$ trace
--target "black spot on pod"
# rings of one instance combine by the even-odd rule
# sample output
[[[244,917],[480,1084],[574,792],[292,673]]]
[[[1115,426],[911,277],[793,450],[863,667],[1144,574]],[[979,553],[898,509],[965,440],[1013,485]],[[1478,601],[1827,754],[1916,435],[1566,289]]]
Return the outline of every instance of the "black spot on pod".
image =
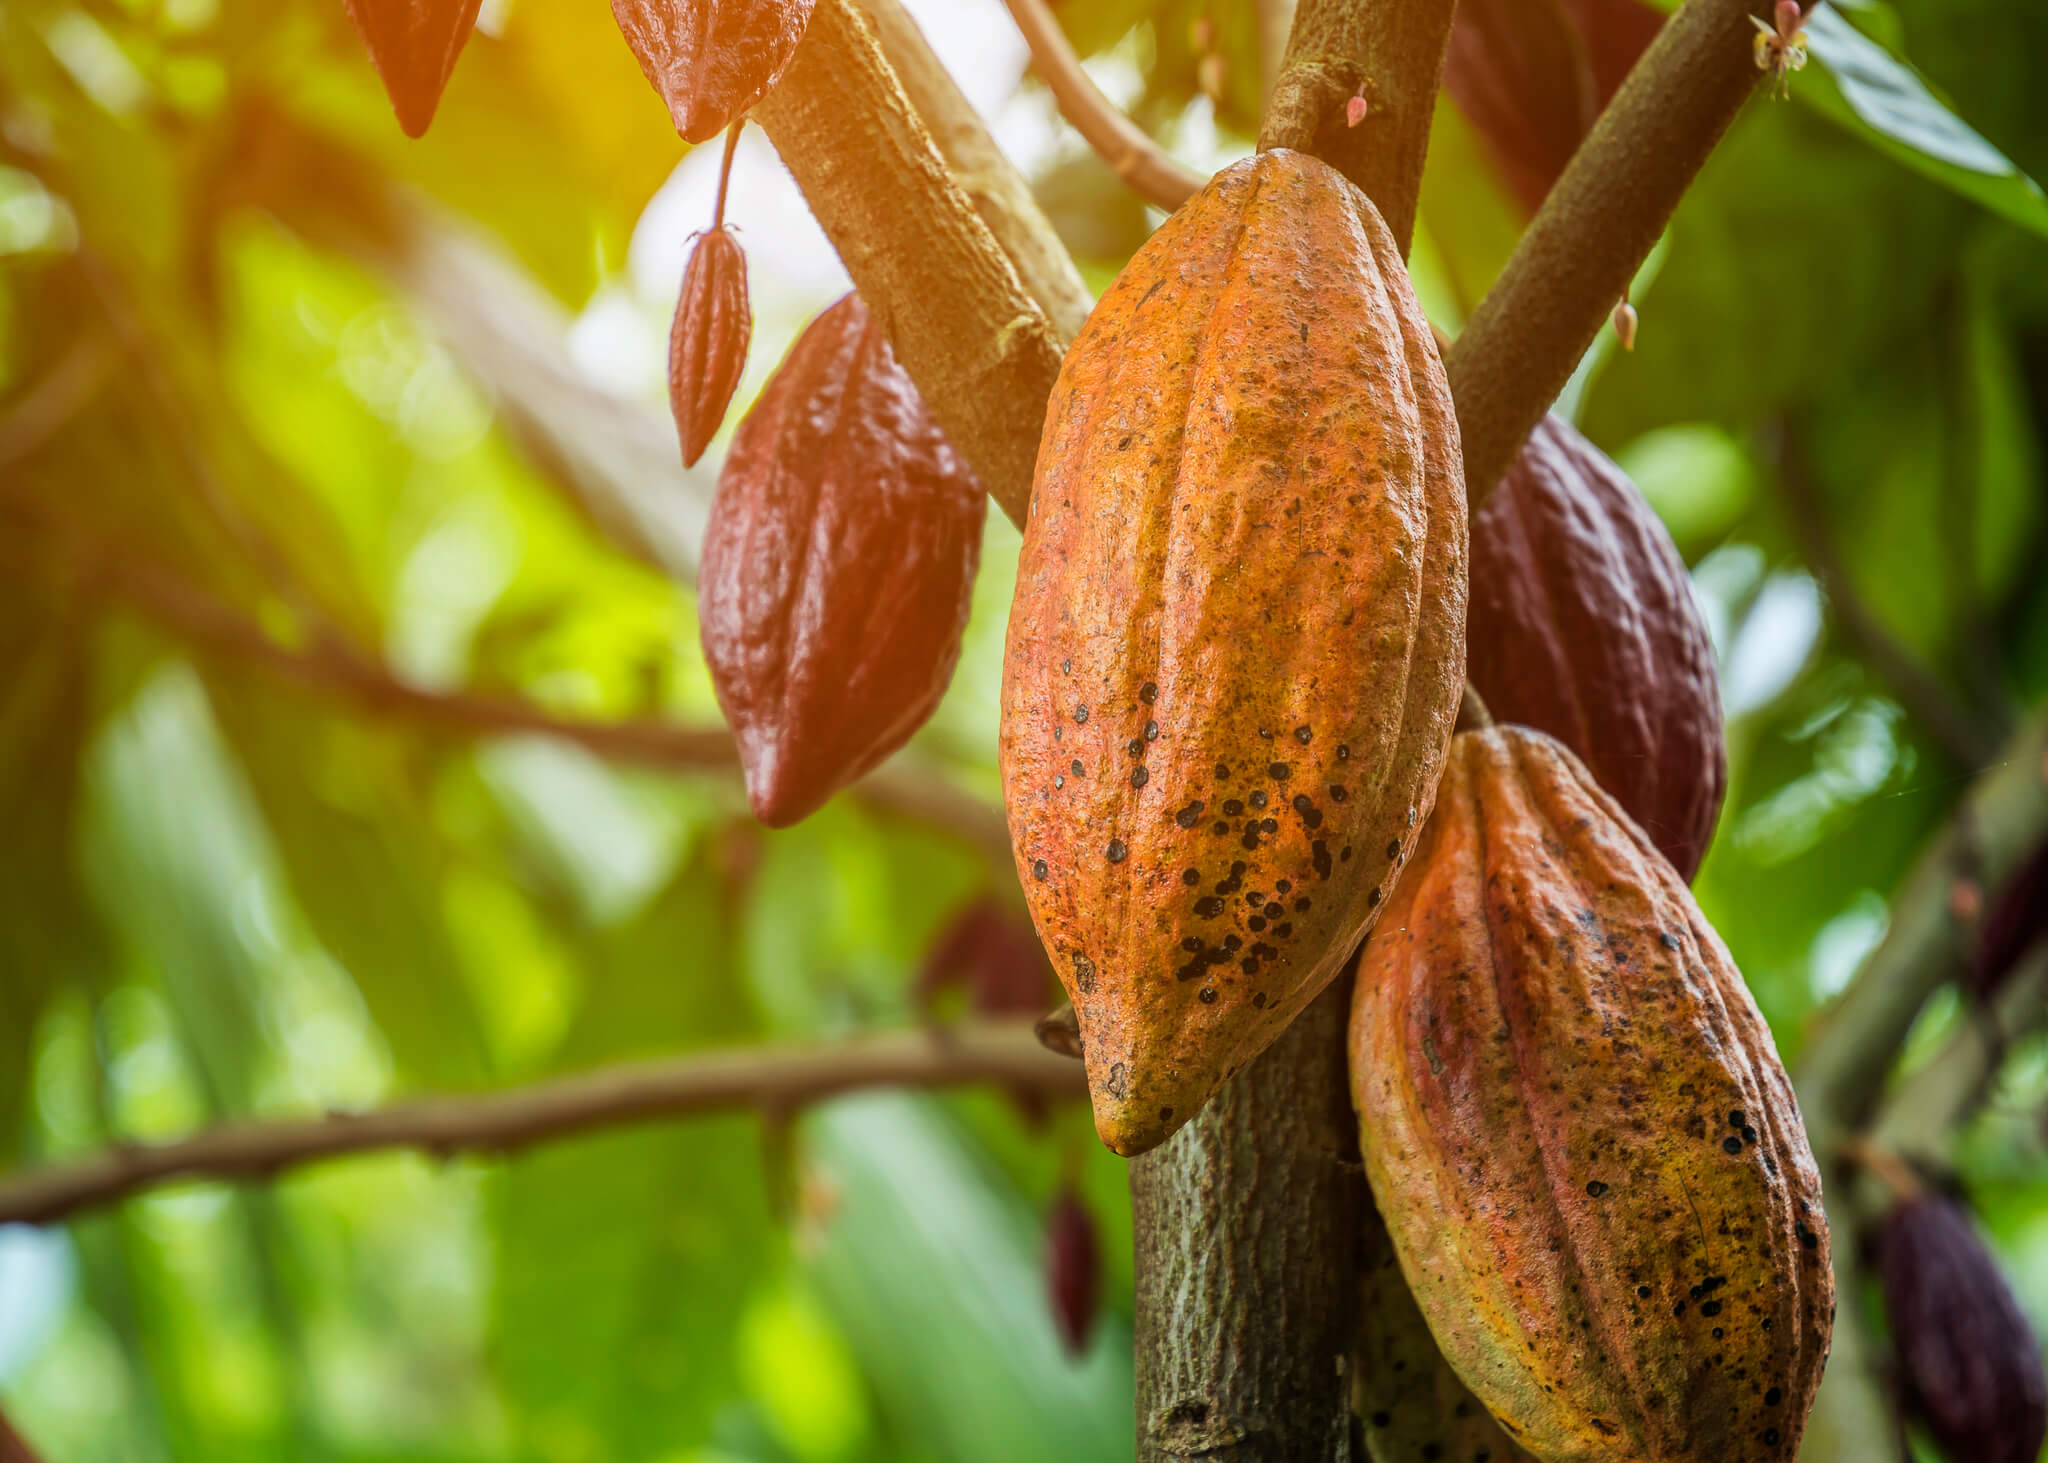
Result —
[[[1156,683],[1147,681],[1140,689],[1140,700],[1149,705],[1156,701],[1158,690]]]
[[[1088,720],[1089,712],[1088,707],[1084,704],[1079,704],[1076,708],[1074,715],[1074,720],[1078,723],[1084,723]]]
[[[1270,817],[1261,821],[1259,825],[1260,830],[1269,834],[1277,832],[1278,825],[1276,820]]]
[[[1127,754],[1133,758],[1142,757],[1144,750],[1144,742],[1137,738],[1132,738],[1127,743]]]
[[[1083,763],[1077,759],[1070,763],[1070,774],[1077,778],[1085,777],[1085,769]]]
[[[1128,1095],[1129,1078],[1126,1064],[1119,1062],[1113,1064],[1104,1083],[1105,1090],[1115,1097],[1121,1099]]]
[[[1180,828],[1191,830],[1195,828],[1205,807],[1205,803],[1199,799],[1189,803],[1176,814],[1175,821]]]
[[[1095,985],[1096,968],[1093,962],[1086,957],[1077,953],[1072,956],[1073,975],[1076,989],[1085,994],[1093,991]]]
[[[1347,744],[1339,744],[1336,750],[1336,756],[1338,761],[1345,761],[1349,759],[1350,754]]]
[[[1254,791],[1249,796],[1248,802],[1253,809],[1262,809],[1266,807],[1268,802],[1267,795],[1262,791]]]
[[[1073,664],[1071,658],[1063,659],[1062,666],[1063,673],[1072,674]]]
[[[1385,856],[1390,860],[1396,859],[1402,850],[1398,839],[1391,839],[1386,848]]]
[[[1681,948],[1682,942],[1678,936],[1672,933],[1666,932],[1659,935],[1660,942],[1665,948],[1675,951]]]
[[[1290,769],[1287,764],[1276,761],[1269,764],[1267,770],[1270,777],[1277,781],[1285,781],[1290,775]]]
[[[1033,861],[1032,870],[1035,878],[1042,881],[1048,877],[1048,864],[1044,859]]]
[[[1144,729],[1145,741],[1156,741],[1159,735],[1159,727],[1157,722],[1148,720]]]
[[[1214,776],[1219,780],[1224,780],[1228,778],[1229,774],[1229,770],[1227,764],[1220,762],[1214,767]]]
[[[1328,788],[1328,793],[1332,801],[1336,803],[1343,803],[1348,798],[1348,792],[1342,785],[1330,784]]]
[[[1294,736],[1301,745],[1308,745],[1313,737],[1310,727],[1304,725],[1295,729]]]
[[[1130,777],[1130,783],[1133,788],[1143,788],[1149,780],[1149,774],[1146,768],[1141,765],[1132,770]]]
[[[1369,891],[1368,898],[1368,903],[1369,907],[1375,907],[1380,903],[1383,896],[1380,888],[1374,887]]]
[[[1292,887],[1291,881],[1281,877],[1276,884],[1276,889],[1278,893],[1283,895],[1291,891]]]
[[[1608,1185],[1598,1180],[1588,1181],[1585,1187],[1585,1191],[1590,1198],[1600,1198],[1608,1192]]]
[[[1121,839],[1112,839],[1107,846],[1105,853],[1107,860],[1112,864],[1121,863],[1127,857],[1128,851],[1127,845]]]
[[[1198,868],[1190,867],[1184,870],[1182,877],[1183,883],[1191,887],[1197,886],[1200,882],[1200,874]]]
[[[1739,1136],[1730,1136],[1724,1140],[1722,1146],[1724,1151],[1732,1155],[1741,1153],[1743,1146],[1742,1141]]]
[[[1333,874],[1333,864],[1327,843],[1319,838],[1312,843],[1312,864],[1320,879],[1327,881]]]
[[[1254,1010],[1263,1010],[1267,1003],[1267,996],[1262,992],[1258,992],[1253,995],[1251,1003]]]
[[[1181,942],[1182,951],[1193,953],[1198,952],[1202,949],[1202,942],[1199,937],[1191,935],[1184,938]]]
[[[1221,807],[1226,816],[1233,817],[1241,815],[1244,810],[1244,805],[1239,799],[1227,799]]]
[[[1208,986],[1201,989],[1199,993],[1199,998],[1203,1004],[1214,1004],[1218,998],[1218,993],[1216,987]]]
[[[1267,918],[1277,918],[1284,912],[1283,907],[1277,902],[1267,902],[1262,911]]]
[[[1212,895],[1198,899],[1194,906],[1195,913],[1202,918],[1212,918],[1222,913],[1225,907],[1222,899]]]

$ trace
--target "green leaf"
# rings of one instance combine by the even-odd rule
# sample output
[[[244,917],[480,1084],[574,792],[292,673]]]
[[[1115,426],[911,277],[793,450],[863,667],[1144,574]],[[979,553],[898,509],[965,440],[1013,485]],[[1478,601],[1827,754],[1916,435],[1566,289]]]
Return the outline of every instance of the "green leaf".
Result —
[[[1885,154],[2021,227],[2048,237],[2048,202],[2039,185],[1944,104],[1910,65],[1896,58],[1825,5],[1806,18],[1813,55],[1825,64],[1826,76],[1801,77],[1793,91],[1825,116],[1867,137]]]

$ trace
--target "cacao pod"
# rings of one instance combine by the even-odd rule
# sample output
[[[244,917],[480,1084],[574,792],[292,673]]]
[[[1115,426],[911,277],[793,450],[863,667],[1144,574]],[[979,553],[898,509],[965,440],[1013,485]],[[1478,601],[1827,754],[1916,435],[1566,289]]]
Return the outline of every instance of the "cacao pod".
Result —
[[[2041,842],[2011,874],[1993,902],[1980,933],[1976,957],[1969,974],[1969,987],[1978,1000],[1990,1000],[2002,990],[2018,963],[2036,941],[2048,935],[2048,840]]]
[[[1738,972],[1676,873],[1567,749],[1536,730],[1498,726],[1457,736],[1430,829],[1359,964],[1351,1031],[1351,1078],[1369,1181],[1416,1299],[1450,1364],[1523,1449],[1549,1463],[1689,1463],[1794,1458],[1827,1350],[1833,1314],[1832,1270],[1818,1177],[1788,1078]]]
[[[345,0],[347,14],[371,55],[404,132],[416,139],[427,131],[457,59],[475,27],[482,0]]]
[[[1092,1213],[1071,1185],[1063,1186],[1048,1216],[1046,1254],[1048,1295],[1056,1328],[1069,1354],[1077,1357],[1084,1352],[1100,1309],[1100,1251],[1096,1225]]]
[[[816,0],[611,0],[615,20],[650,83],[666,103],[678,132],[693,145],[710,139],[765,96],[787,68],[808,25]]]
[[[1461,459],[1443,371],[1395,243],[1366,196],[1309,156],[1278,149],[1233,164],[1154,234],[1105,294],[1067,354],[1049,404],[1009,627],[1003,686],[1001,759],[1013,844],[1037,927],[1078,1013],[1098,1133],[1120,1155],[1146,1152],[1188,1120],[1227,1076],[1260,1052],[1334,976],[1375,916],[1429,811],[1462,688],[1466,548]]]
[[[1384,1224],[1374,1212],[1369,1218],[1360,1258],[1361,1294],[1358,1335],[1352,1359],[1352,1409],[1361,1427],[1366,1457],[1373,1463],[1528,1463],[1528,1455],[1516,1447],[1445,1361],[1402,1275]]]
[[[669,379],[671,405],[682,444],[684,466],[694,466],[716,434],[743,373],[751,337],[752,320],[748,296],[746,259],[740,245],[727,228],[718,226],[699,236],[686,267],[670,334]]]
[[[1682,560],[1662,522],[1620,468],[1561,418],[1546,415],[1473,523],[1468,675],[1496,718],[1545,730],[1571,748],[1689,882],[1710,842],[1728,779],[1720,691],[1713,650]]]
[[[1946,1197],[1928,1194],[1896,1204],[1883,1219],[1877,1245],[1885,1304],[1907,1411],[1923,1422],[1943,1453],[1955,1463],[2035,1463],[2048,1430],[2048,1389],[2039,1344],[1996,1262],[1965,1213]]]
[[[985,896],[972,900],[946,924],[926,954],[915,985],[920,1003],[928,1007],[936,994],[952,986],[964,986],[973,1011],[986,1016],[1042,1016],[1048,1008],[1054,981],[1043,951],[1029,926],[998,900]]]
[[[857,295],[848,294],[806,328],[737,430],[712,505],[700,570],[699,607],[702,640],[720,703],[736,735],[752,808],[771,827],[795,823],[904,743],[936,706],[956,662],[980,549],[986,502],[970,471],[947,442]]]
[[[1664,14],[1638,0],[1460,0],[1447,47],[1443,85],[1479,133],[1510,189],[1531,213],[1538,207],[1599,114],[1663,24]]]

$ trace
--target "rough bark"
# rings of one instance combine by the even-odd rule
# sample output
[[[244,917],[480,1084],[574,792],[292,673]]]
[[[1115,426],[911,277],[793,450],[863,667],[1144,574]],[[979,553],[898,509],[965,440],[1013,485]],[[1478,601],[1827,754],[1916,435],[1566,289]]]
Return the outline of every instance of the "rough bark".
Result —
[[[1136,1277],[1138,1438],[1139,1463],[1345,1459],[1352,1458],[1346,1365],[1357,1290],[1357,1243],[1368,1201],[1345,1084],[1344,1039],[1351,985],[1343,977],[1173,1139],[1131,1164],[1134,1232],[1139,1260]]]

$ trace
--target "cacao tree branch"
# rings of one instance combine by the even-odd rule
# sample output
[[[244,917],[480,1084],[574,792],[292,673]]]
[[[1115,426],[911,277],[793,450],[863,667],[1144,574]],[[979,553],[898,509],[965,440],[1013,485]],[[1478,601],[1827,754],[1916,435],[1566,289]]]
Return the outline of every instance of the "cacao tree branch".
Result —
[[[0,1463],[39,1463],[39,1457],[12,1425],[4,1415],[0,1415]]]
[[[1421,180],[1455,0],[1300,0],[1282,66],[1260,133],[1260,150],[1282,147],[1310,152],[1342,172],[1372,198],[1405,255],[1411,241]],[[1361,94],[1369,106],[1365,120],[1354,128],[1347,123],[1346,103]]]
[[[1998,737],[1911,652],[1889,632],[1858,591],[1829,530],[1803,443],[1794,427],[1787,423],[1780,429],[1779,478],[1788,525],[1843,628],[1913,716],[1934,737],[1957,764],[1970,771],[1981,769],[1998,748]]]
[[[1029,184],[997,144],[953,78],[931,50],[917,24],[898,0],[859,0],[913,106],[978,213],[1015,266],[1026,290],[1045,310],[1063,342],[1075,335],[1092,307],[1092,299],[1068,251],[1035,199]]]
[[[1025,520],[1040,427],[1064,346],[1061,333],[1021,283],[1017,270],[948,168],[854,0],[821,0],[785,77],[751,114],[769,134],[899,358],[941,425],[998,504],[1020,526]]]
[[[1753,64],[1754,18],[1769,18],[1770,0],[1686,0],[1635,66],[1540,207],[1492,289],[1479,304],[1446,360],[1458,413],[1471,505],[1479,508],[1515,457],[1525,437],[1552,404],[1665,227],[1683,194],[1763,74]]]
[[[1044,0],[1005,0],[1011,14],[1027,42],[1038,69],[1062,113],[1120,180],[1147,201],[1171,213],[1203,186],[1205,178],[1177,160],[1103,95],[1089,76]]]
[[[1262,101],[1265,108],[1269,108],[1282,70],[1287,44],[1292,31],[1296,8],[1296,0],[1254,0],[1254,10],[1257,22],[1262,83]]]
[[[128,1145],[0,1178],[0,1221],[43,1224],[177,1180],[270,1180],[281,1171],[318,1160],[375,1150],[409,1147],[444,1158],[464,1151],[499,1154],[597,1129],[748,1107],[781,1118],[805,1106],[855,1090],[881,1086],[925,1089],[989,1083],[1057,1100],[1084,1097],[1084,1076],[1072,1062],[1040,1046],[1027,1023],[974,1023],[951,1028],[891,1032],[829,1043],[727,1049],[613,1066],[503,1091],[416,1099],[360,1113],[333,1112],[321,1118],[232,1124],[159,1145]]]

